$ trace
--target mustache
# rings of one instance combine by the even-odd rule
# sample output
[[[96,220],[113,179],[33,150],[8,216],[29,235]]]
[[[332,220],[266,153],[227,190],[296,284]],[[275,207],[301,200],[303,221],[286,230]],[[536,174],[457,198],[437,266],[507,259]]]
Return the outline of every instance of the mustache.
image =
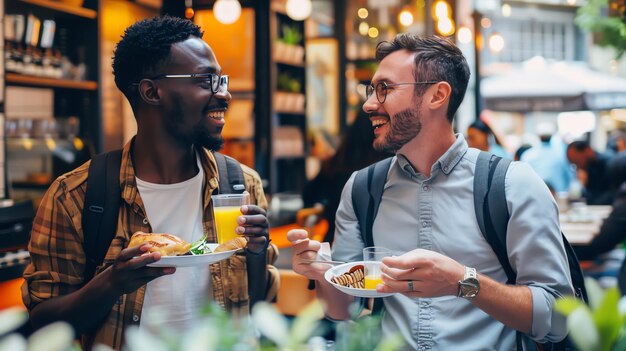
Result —
[[[228,110],[229,103],[225,101],[218,101],[218,102],[207,107],[205,112],[207,112],[211,110],[222,109],[226,110],[227,108]]]

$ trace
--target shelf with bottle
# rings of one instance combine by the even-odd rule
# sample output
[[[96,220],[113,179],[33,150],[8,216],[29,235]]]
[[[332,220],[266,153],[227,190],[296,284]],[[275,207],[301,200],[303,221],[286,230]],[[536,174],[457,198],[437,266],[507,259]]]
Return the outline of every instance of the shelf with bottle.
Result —
[[[15,4],[31,4],[24,1],[19,2],[12,2],[11,6],[7,6],[4,21],[4,55],[5,69],[8,74],[7,83],[13,84],[91,90],[97,90],[97,84],[89,80],[89,77],[97,77],[97,65],[86,63],[94,57],[90,49],[94,44],[89,41],[88,37],[90,33],[97,35],[97,21],[73,16],[58,16],[58,12],[42,11],[34,11],[31,6],[25,8]],[[77,27],[81,29],[81,35],[75,34]],[[43,5],[49,3],[42,0]]]

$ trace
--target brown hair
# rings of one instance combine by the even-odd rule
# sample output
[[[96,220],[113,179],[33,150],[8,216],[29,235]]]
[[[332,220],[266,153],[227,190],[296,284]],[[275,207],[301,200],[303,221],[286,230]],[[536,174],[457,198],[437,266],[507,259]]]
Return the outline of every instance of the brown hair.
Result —
[[[408,33],[400,33],[391,41],[385,41],[378,43],[376,51],[376,59],[380,61],[393,52],[400,50],[406,50],[415,53],[415,65],[413,73],[416,82],[423,81],[444,81],[450,84],[452,89],[447,114],[448,119],[451,123],[453,118],[465,95],[470,75],[468,64],[460,49],[452,42],[444,38],[436,36],[422,37]],[[415,85],[415,96],[421,96],[429,86]]]

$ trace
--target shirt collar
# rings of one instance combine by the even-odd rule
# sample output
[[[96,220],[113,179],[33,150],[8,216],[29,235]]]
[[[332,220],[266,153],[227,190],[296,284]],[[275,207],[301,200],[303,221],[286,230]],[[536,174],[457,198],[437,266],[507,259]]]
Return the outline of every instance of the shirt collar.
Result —
[[[440,169],[444,174],[449,175],[459,162],[468,150],[468,145],[463,135],[459,133],[455,135],[456,139],[452,146],[434,163],[431,169],[431,176],[435,174]],[[398,154],[397,157],[398,163],[402,170],[413,177],[421,177],[413,168],[408,160],[404,155]]]

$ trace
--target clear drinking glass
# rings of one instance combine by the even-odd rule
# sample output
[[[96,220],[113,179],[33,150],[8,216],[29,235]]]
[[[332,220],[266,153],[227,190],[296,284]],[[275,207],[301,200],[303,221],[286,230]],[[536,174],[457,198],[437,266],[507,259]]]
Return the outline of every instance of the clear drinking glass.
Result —
[[[392,251],[386,248],[382,247],[367,247],[363,249],[363,255],[365,275],[364,281],[365,289],[376,289],[377,284],[383,284],[381,277],[381,264],[383,257],[392,257]]]
[[[222,244],[238,236],[235,230],[238,225],[237,222],[237,218],[242,215],[240,210],[241,206],[249,204],[249,194],[246,192],[242,194],[224,194],[211,196],[213,204],[213,211],[215,223],[215,227],[217,231],[218,243]]]

